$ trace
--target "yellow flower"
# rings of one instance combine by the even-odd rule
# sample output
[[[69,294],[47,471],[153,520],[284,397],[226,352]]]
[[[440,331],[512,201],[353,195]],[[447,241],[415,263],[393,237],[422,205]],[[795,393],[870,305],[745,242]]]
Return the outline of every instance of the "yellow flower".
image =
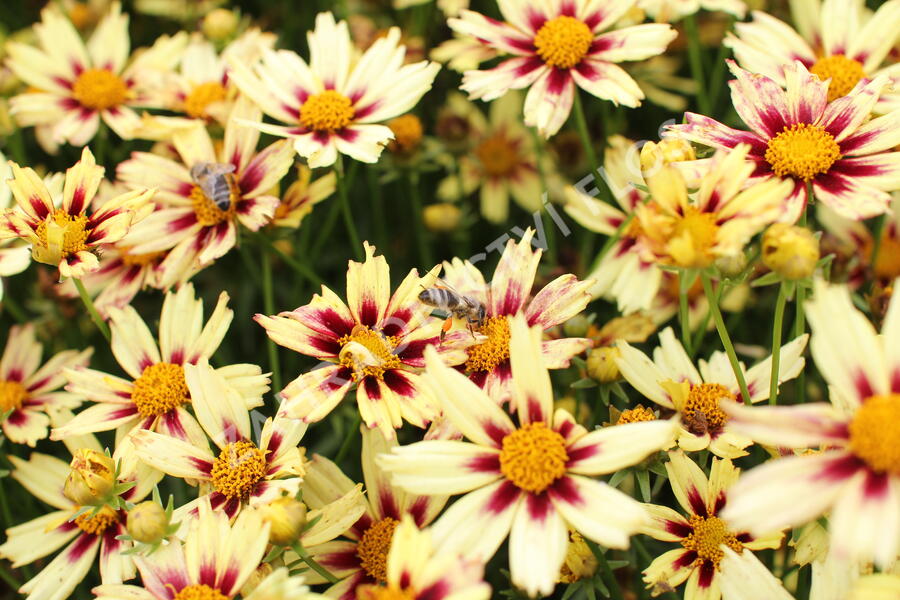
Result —
[[[65,483],[63,492],[65,496],[78,505],[100,505],[107,499],[115,484],[115,464],[112,458],[102,453],[89,448],[83,448],[74,453],[70,466],[70,471]]]

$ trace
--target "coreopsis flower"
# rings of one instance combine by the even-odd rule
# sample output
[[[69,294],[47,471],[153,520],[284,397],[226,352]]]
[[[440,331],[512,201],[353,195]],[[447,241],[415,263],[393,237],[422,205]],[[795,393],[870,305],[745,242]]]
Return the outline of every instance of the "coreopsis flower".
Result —
[[[582,311],[590,300],[589,290],[593,281],[579,281],[573,274],[565,274],[551,281],[532,297],[531,292],[542,252],[532,248],[533,229],[528,228],[518,243],[511,239],[507,241],[490,283],[486,283],[482,274],[471,262],[454,258],[452,262],[445,262],[443,279],[458,292],[480,302],[485,308],[485,317],[477,332],[484,336],[466,350],[467,355],[460,369],[492,398],[497,402],[505,402],[511,395],[513,387],[510,365],[510,332],[507,317],[523,311],[530,325],[536,325],[545,331],[568,320]],[[541,346],[544,365],[552,370],[569,367],[571,358],[591,346],[591,339],[566,337],[542,341]]]
[[[491,105],[488,120],[478,108],[458,94],[450,94],[447,105],[452,112],[467,121],[467,142],[471,144],[471,151],[459,157],[459,173],[451,175],[441,181],[437,189],[438,198],[445,200],[457,200],[479,190],[481,215],[491,223],[502,223],[508,219],[510,197],[527,212],[541,211],[542,205],[542,186],[538,171],[538,161],[533,137],[520,123],[517,116],[522,104],[521,95],[513,91]],[[550,171],[549,162],[540,166]]]
[[[56,457],[40,453],[32,453],[27,461],[12,455],[8,457],[14,467],[11,476],[33,495],[54,508],[52,512],[7,530],[7,539],[0,547],[0,556],[12,561],[14,567],[29,564],[48,555],[65,546],[63,550],[36,575],[18,589],[19,593],[27,595],[27,600],[64,600],[69,596],[95,563],[99,553],[100,576],[103,583],[118,584],[135,576],[135,568],[131,555],[124,552],[132,546],[131,542],[116,537],[125,534],[126,512],[107,505],[86,511],[64,495],[63,490],[70,468],[66,462]],[[136,482],[134,486],[122,493],[121,498],[129,502],[138,502],[149,494],[159,479],[140,469],[119,473],[118,483]],[[93,436],[84,436],[79,439],[88,449],[103,454],[100,445]]]
[[[644,505],[653,517],[652,524],[644,529],[643,533],[665,542],[678,542],[682,547],[665,553],[654,560],[642,573],[648,588],[656,590],[671,590],[687,581],[684,600],[720,600],[723,582],[733,575],[723,560],[726,547],[739,554],[746,550],[757,550],[780,547],[784,532],[769,532],[764,535],[754,535],[734,527],[721,517],[721,511],[734,496],[729,489],[738,478],[740,472],[729,459],[713,458],[709,479],[700,467],[679,450],[669,453],[670,460],[665,466],[674,495],[687,517],[667,506]]]
[[[530,87],[524,106],[525,125],[535,126],[543,136],[550,137],[558,131],[569,115],[578,87],[599,98],[630,107],[637,107],[644,95],[632,78],[615,63],[644,59],[661,54],[677,34],[668,24],[644,24],[607,31],[635,4],[634,0],[576,0],[572,2],[553,1],[543,4],[503,2],[499,6],[505,21],[497,21],[474,11],[462,10],[459,17],[448,21],[449,26],[456,32],[472,36],[488,46],[513,57],[490,69],[465,72],[462,88],[470,97],[488,101],[501,97],[509,90]]]
[[[714,12],[726,12],[739,19],[743,19],[746,13],[747,7],[745,3],[740,0],[638,0],[636,5],[657,22],[675,22],[703,10]]]
[[[754,11],[752,22],[735,24],[735,33],[727,34],[724,45],[732,49],[739,64],[750,72],[762,74],[784,87],[789,79],[787,66],[798,60],[813,74],[826,83],[828,102],[846,96],[861,81],[884,75],[894,81],[894,88],[886,88],[874,108],[875,112],[886,113],[900,108],[900,92],[895,85],[900,79],[895,66],[895,57],[890,57],[891,43],[900,27],[900,2],[892,0],[882,3],[874,13],[866,10],[865,3],[858,0],[814,0],[806,2],[790,2],[796,28],[763,11]]]
[[[392,27],[386,36],[377,40],[356,60],[346,21],[336,22],[332,13],[320,13],[316,19],[315,29],[307,34],[311,57],[308,63],[290,50],[263,50],[262,60],[251,66],[231,60],[229,75],[242,92],[251,98],[272,118],[288,125],[252,124],[263,132],[288,138],[299,155],[307,158],[310,167],[329,166],[337,160],[339,152],[362,162],[376,163],[384,146],[393,136],[389,128],[380,124],[411,109],[431,86],[440,65],[426,61],[403,65],[406,48],[399,44],[401,30]]]
[[[70,21],[53,5],[41,11],[42,21],[34,26],[39,48],[13,42],[6,45],[10,56],[6,63],[18,77],[39,91],[23,93],[11,98],[11,109],[20,125],[48,127],[52,142],[82,146],[88,143],[97,132],[101,120],[121,138],[128,139],[140,119],[132,107],[151,107],[160,105],[154,89],[163,73],[174,67],[189,36],[182,31],[174,36],[161,36],[152,47],[129,58],[130,40],[128,32],[128,15],[122,15],[120,3],[115,1],[88,41],[84,42]]]
[[[486,600],[491,597],[491,587],[483,580],[484,564],[446,552],[434,545],[432,532],[418,529],[411,515],[405,515],[397,526],[386,557],[385,584],[369,584],[358,587],[356,599],[361,600],[383,600],[389,598],[400,598],[412,600],[451,600],[459,598],[470,600]]]
[[[813,299],[804,306],[812,330],[811,351],[819,371],[829,386],[830,403],[748,409],[728,407],[732,427],[756,442],[782,448],[820,448],[824,450],[775,459],[749,471],[735,484],[733,501],[725,510],[725,518],[750,532],[803,525],[829,510],[828,528],[831,535],[831,552],[839,561],[873,561],[882,568],[895,562],[900,544],[900,532],[892,525],[900,511],[898,452],[895,423],[900,411],[900,301],[893,297],[879,336],[864,315],[855,308],[847,287],[816,281]]]
[[[110,308],[111,345],[113,354],[128,378],[78,366],[60,372],[68,381],[66,389],[95,403],[52,432],[53,439],[65,439],[71,435],[117,429],[120,435],[114,456],[125,459],[134,453],[131,444],[127,442],[128,434],[141,430],[150,430],[192,443],[201,444],[207,442],[201,426],[188,410],[193,398],[185,377],[185,367],[211,359],[226,334],[234,313],[227,307],[228,295],[223,291],[208,321],[203,323],[203,302],[195,296],[193,285],[186,284],[177,291],[166,294],[159,321],[158,345],[147,325],[131,305],[122,309]],[[221,367],[218,371],[230,389],[235,390],[246,409],[262,405],[262,396],[268,389],[268,378],[257,365],[233,364]]]
[[[105,582],[92,590],[97,600],[121,600],[125,598],[136,600],[231,600],[239,595],[240,590],[255,571],[265,555],[269,532],[268,524],[263,523],[259,515],[249,511],[243,513],[231,524],[224,514],[211,508],[207,501],[198,505],[199,517],[191,521],[185,540],[174,540],[148,555],[135,557],[134,561],[141,575],[143,586],[117,585]],[[283,567],[275,570],[262,580],[250,594],[240,596],[246,600],[325,600],[321,595],[310,593],[301,576],[290,576],[287,569]]]
[[[311,182],[312,170],[303,165],[297,165],[298,179],[290,185],[284,193],[272,217],[271,224],[280,227],[296,228],[300,226],[301,222],[313,209],[315,205],[333,195],[336,188],[336,175],[333,171]]]
[[[660,346],[654,350],[652,359],[626,342],[617,342],[621,355],[616,361],[622,376],[645,397],[665,408],[676,411],[681,418],[677,444],[686,451],[697,451],[705,449],[723,458],[734,458],[748,454],[744,449],[751,444],[751,439],[735,431],[725,410],[726,404],[743,401],[740,389],[726,354],[720,351],[714,352],[708,361],[700,360],[698,371],[670,327],[660,332]],[[808,336],[803,335],[781,347],[778,384],[796,377],[802,370],[806,362],[802,356]],[[770,356],[748,370],[741,365],[752,403],[769,399],[772,365]]]
[[[27,245],[15,242],[15,240],[1,239],[0,244],[0,277],[5,277],[17,274],[27,269],[31,260],[31,252]],[[0,213],[12,207],[12,193],[6,181],[12,176],[12,170],[5,156],[0,151]],[[0,278],[0,300],[2,300],[3,288],[3,282]]]
[[[383,256],[375,256],[375,247],[365,243],[365,262],[349,261],[347,276],[347,302],[342,301],[333,291],[323,285],[321,295],[316,294],[310,303],[291,311],[272,316],[256,315],[255,319],[277,344],[328,363],[296,378],[280,393],[284,401],[279,413],[308,422],[319,422],[336,407],[355,383],[357,404],[363,421],[371,428],[378,427],[385,437],[391,438],[404,420],[418,427],[425,427],[436,415],[437,408],[431,391],[422,386],[419,370],[424,364],[423,352],[426,346],[440,344],[441,355],[451,364],[458,364],[466,359],[463,347],[471,337],[468,331],[453,331],[440,343],[441,325],[418,300],[418,294],[435,283],[438,267],[421,277],[412,269],[391,297],[388,263]]]
[[[31,244],[32,257],[35,261],[58,267],[61,277],[79,277],[99,267],[97,253],[106,246],[122,239],[133,225],[154,209],[151,200],[156,190],[140,188],[113,198],[89,215],[86,211],[104,175],[105,168],[97,165],[91,151],[85,146],[79,161],[66,172],[62,201],[58,208],[48,189],[33,170],[10,162],[14,177],[7,182],[16,199],[17,207],[6,210],[0,219],[0,238],[22,238]]]
[[[434,349],[426,349],[427,378],[447,417],[470,441],[427,440],[395,448],[391,454],[381,454],[381,466],[390,474],[395,485],[418,494],[464,494],[431,526],[435,541],[442,552],[459,552],[485,563],[509,536],[509,559],[512,582],[530,595],[551,594],[565,559],[570,529],[609,548],[627,548],[630,536],[650,521],[638,502],[591,476],[610,473],[637,463],[651,453],[671,445],[675,431],[674,422],[658,420],[630,424],[588,432],[564,409],[553,410],[552,389],[540,346],[541,326],[530,327],[524,314],[510,319],[513,398],[519,422],[518,426],[495,400],[456,370],[443,364]]]
[[[93,351],[89,348],[82,351],[69,350],[58,352],[41,366],[42,345],[35,338],[34,324],[11,326],[0,363],[0,416],[5,416],[2,421],[3,435],[12,442],[34,447],[37,441],[47,437],[49,421],[48,413],[60,407],[75,408],[82,402],[78,395],[57,390],[65,383],[62,369],[86,366]]]
[[[386,558],[398,526],[406,516],[410,516],[417,527],[423,528],[431,524],[443,508],[447,500],[446,496],[412,495],[391,484],[388,476],[377,463],[376,457],[398,446],[395,440],[389,440],[365,427],[361,427],[362,439],[362,467],[366,490],[366,511],[344,534],[345,538],[305,548],[315,560],[341,581],[332,585],[325,593],[330,597],[345,600],[356,600],[359,586],[386,583],[388,570]],[[301,488],[304,500],[313,508],[320,508],[341,497],[356,486],[332,461],[317,454],[310,463]],[[322,583],[315,573],[308,573],[307,580],[311,583]]]
[[[733,106],[751,131],[732,129],[709,117],[692,113],[685,113],[686,124],[668,126],[669,134],[716,148],[734,148],[739,144],[749,144],[751,149],[747,156],[754,166],[752,181],[790,181],[793,190],[785,202],[786,214],[781,220],[793,222],[799,218],[807,203],[807,187],[811,186],[814,197],[843,216],[855,219],[872,217],[887,211],[900,169],[900,153],[887,151],[900,143],[900,111],[870,120],[870,112],[890,80],[885,76],[863,80],[846,95],[828,103],[828,84],[809,72],[800,62],[784,65],[786,90],[782,89],[776,80],[741,69],[732,60],[728,63],[736,79],[730,82]]]
[[[286,141],[277,141],[257,153],[259,131],[237,121],[259,122],[262,113],[248,100],[244,97],[236,103],[225,131],[225,142],[217,152],[205,127],[197,126],[179,128],[171,136],[181,161],[142,152],[134,152],[131,159],[119,164],[117,174],[120,180],[132,188],[151,183],[160,189],[155,199],[159,205],[156,211],[125,239],[132,253],[141,254],[163,251],[169,252],[158,266],[159,285],[164,289],[185,281],[198,271],[225,254],[236,245],[239,224],[254,232],[270,221],[280,201],[269,193],[272,187],[285,176],[293,162],[293,152]],[[224,178],[228,191],[228,198],[221,197],[209,189],[224,191],[219,178]],[[192,176],[192,171],[205,166],[207,173]]]

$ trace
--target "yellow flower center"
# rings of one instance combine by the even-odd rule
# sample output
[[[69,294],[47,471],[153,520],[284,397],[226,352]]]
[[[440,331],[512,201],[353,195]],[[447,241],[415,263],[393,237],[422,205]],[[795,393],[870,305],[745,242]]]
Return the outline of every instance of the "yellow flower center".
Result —
[[[581,534],[574,530],[568,529],[569,540],[565,560],[561,568],[557,581],[564,583],[571,583],[587,577],[591,577],[597,570],[598,563],[596,558]]]
[[[72,92],[74,98],[83,106],[97,110],[104,110],[121,105],[128,97],[128,87],[122,79],[107,69],[92,68],[83,71],[73,85]]]
[[[375,522],[367,529],[358,543],[356,551],[364,570],[372,577],[380,582],[385,582],[387,577],[386,566],[386,561],[395,529],[400,522],[392,518],[387,517]]]
[[[0,380],[0,414],[13,410],[19,410],[28,396],[27,390],[19,382]]]
[[[228,597],[223,594],[218,590],[210,587],[204,584],[192,584],[183,588],[174,596],[173,600],[228,600]]]
[[[414,600],[417,596],[416,591],[412,588],[402,589],[394,585],[385,586],[368,584],[357,587],[356,596],[357,600]]]
[[[484,342],[467,348],[468,357],[465,366],[467,372],[492,371],[501,363],[509,358],[510,352],[509,348],[510,336],[508,321],[504,316],[486,317],[478,332],[489,338]]]
[[[211,81],[196,85],[186,97],[183,103],[185,112],[190,116],[194,118],[201,118],[206,116],[206,110],[209,105],[215,102],[219,102],[226,99],[226,89],[218,82]]]
[[[234,218],[236,213],[236,204],[240,197],[240,191],[233,173],[228,173],[224,174],[228,182],[230,190],[229,201],[229,206],[227,210],[220,209],[212,199],[210,199],[200,187],[195,185],[192,189],[190,196],[192,204],[198,223],[206,227],[214,226],[224,221]]]
[[[534,44],[538,55],[548,64],[555,67],[567,69],[575,66],[582,60],[589,50],[594,38],[593,34],[588,26],[584,22],[569,16],[559,16],[544,23],[534,38]]]
[[[850,450],[876,472],[886,472],[893,475],[900,475],[900,428],[896,427],[900,419],[900,394],[877,395],[866,399],[856,412],[849,426],[850,438]]]
[[[809,181],[818,175],[828,172],[834,162],[841,158],[840,147],[831,134],[822,127],[805,123],[798,123],[788,127],[769,141],[765,155],[766,160],[778,177],[790,176]]]
[[[142,417],[159,416],[165,414],[190,401],[190,395],[186,382],[183,368],[179,365],[168,363],[157,363],[144,368],[140,377],[134,381],[134,388],[132,392],[132,399]]]
[[[689,522],[694,531],[680,542],[685,549],[696,551],[699,560],[711,562],[717,569],[724,553],[720,546],[724,544],[739,554],[743,551],[743,545],[727,528],[724,522],[717,517],[703,517],[696,515],[691,515]]]
[[[712,249],[716,243],[719,227],[716,222],[718,217],[716,213],[701,212],[693,206],[688,206],[683,217],[677,220],[667,249],[676,265],[689,268],[702,268],[708,266],[714,259]]]
[[[873,268],[875,274],[878,278],[892,280],[900,276],[900,240],[889,232],[886,226],[882,233],[880,250]]]
[[[347,97],[334,90],[328,90],[321,93],[310,96],[301,107],[299,119],[301,124],[309,130],[333,132],[342,129],[351,123],[354,117],[355,113],[351,100]]]
[[[118,520],[118,516],[116,512],[107,506],[103,506],[96,514],[91,515],[91,512],[84,513],[75,518],[74,523],[83,531],[89,534],[96,535],[100,535],[110,526]]]
[[[387,124],[395,136],[389,146],[392,151],[402,154],[408,154],[413,152],[420,144],[423,136],[423,129],[421,121],[418,117],[412,114],[406,114],[391,120]]]
[[[828,103],[847,94],[855,87],[858,82],[866,76],[862,64],[841,54],[837,54],[821,58],[810,68],[810,72],[816,75],[822,80],[831,79],[828,89],[827,96]]]
[[[166,255],[166,251],[162,251],[138,254],[131,254],[128,250],[123,248],[120,257],[125,266],[147,266],[158,262]]]
[[[485,174],[495,177],[504,177],[509,175],[521,161],[516,147],[501,133],[496,133],[481,142],[474,150],[476,156],[480,162]]]
[[[538,421],[523,426],[504,437],[500,454],[500,469],[504,476],[519,488],[534,493],[540,493],[547,489],[551,484],[565,474],[568,457],[564,438],[558,433],[550,429],[542,422]]]
[[[338,357],[341,365],[352,370],[353,381],[358,381],[367,376],[382,378],[385,370],[401,368],[401,360],[392,352],[399,342],[397,337],[384,335],[380,332],[363,325],[356,325],[350,334],[342,337],[338,340],[342,347]]]
[[[649,409],[640,404],[631,409],[627,409],[620,414],[619,418],[615,424],[620,425],[637,422],[650,421],[656,420],[655,414]]]
[[[86,242],[90,232],[86,227],[88,219],[85,215],[72,216],[62,209],[56,209],[50,217],[38,224],[36,235],[39,240],[36,245],[44,249],[49,248],[48,227],[63,228],[61,248],[61,256],[65,257],[87,249]]]
[[[264,452],[258,448],[251,441],[238,441],[226,445],[214,461],[211,471],[211,480],[217,491],[230,498],[246,498],[256,484],[266,475],[267,465]]]
[[[727,415],[720,406],[720,400],[725,399],[735,400],[734,396],[725,386],[715,383],[704,383],[692,386],[682,410],[682,424],[687,430],[696,435],[702,435],[706,433],[714,434],[721,431],[728,419]]]

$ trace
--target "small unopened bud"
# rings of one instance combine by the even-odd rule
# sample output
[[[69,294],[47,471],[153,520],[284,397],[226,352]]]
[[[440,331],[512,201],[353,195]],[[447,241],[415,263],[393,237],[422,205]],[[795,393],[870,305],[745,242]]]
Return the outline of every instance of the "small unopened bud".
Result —
[[[216,41],[222,41],[227,39],[236,31],[239,21],[239,17],[234,11],[223,8],[218,8],[208,13],[204,18],[201,25],[201,29],[205,36],[211,40]]]
[[[423,135],[423,129],[421,121],[418,117],[412,114],[406,114],[389,121],[387,125],[391,130],[395,137],[390,141],[388,146],[389,150],[397,154],[408,155],[414,153],[421,143]]]
[[[747,260],[743,251],[735,254],[718,257],[715,262],[715,265],[722,274],[726,276],[733,277],[738,275],[743,271],[747,264]]]
[[[64,485],[64,495],[78,505],[96,505],[104,503],[108,498],[115,484],[115,463],[109,456],[91,449],[80,449],[74,455],[70,465],[71,469]]]
[[[126,528],[129,535],[136,541],[150,544],[160,541],[166,535],[169,523],[169,519],[166,512],[160,504],[152,500],[141,502],[128,511]]]
[[[424,207],[422,216],[426,228],[430,231],[437,233],[446,233],[454,231],[458,226],[461,219],[461,210],[457,205],[450,203],[436,203]]]
[[[660,141],[657,145],[663,159],[666,163],[695,160],[697,156],[692,145],[686,140],[678,138],[667,138]]]
[[[269,542],[275,545],[288,546],[298,540],[307,521],[307,508],[305,504],[289,496],[283,496],[260,508],[262,520],[270,524]]]
[[[606,346],[592,349],[588,357],[586,363],[587,372],[590,377],[602,383],[611,383],[617,381],[620,377],[619,368],[614,360],[622,355],[617,347]]]
[[[563,330],[566,336],[573,337],[585,337],[590,326],[590,322],[586,316],[579,314],[565,322],[563,326]]]
[[[455,112],[450,109],[444,109],[439,113],[435,128],[435,133],[448,147],[452,151],[458,152],[463,150],[469,143],[472,132],[472,126],[469,120],[465,116]]]
[[[762,261],[770,269],[788,280],[796,280],[811,276],[814,272],[820,256],[818,240],[810,230],[802,227],[793,226],[782,223],[776,223],[769,227],[762,239]]]

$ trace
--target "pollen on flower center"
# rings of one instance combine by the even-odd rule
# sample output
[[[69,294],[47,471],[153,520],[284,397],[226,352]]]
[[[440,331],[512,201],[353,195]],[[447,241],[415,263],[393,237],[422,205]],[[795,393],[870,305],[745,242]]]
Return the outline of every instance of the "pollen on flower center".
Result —
[[[534,43],[537,54],[548,64],[555,67],[567,69],[576,66],[586,55],[593,41],[593,34],[588,26],[583,22],[571,16],[559,16],[544,23],[535,36]]]
[[[128,87],[122,79],[107,69],[92,68],[83,71],[73,85],[72,90],[73,97],[83,106],[97,110],[102,110],[121,105],[128,97]]]
[[[697,553],[698,560],[711,562],[717,569],[724,553],[720,546],[724,544],[739,554],[743,551],[743,545],[727,528],[724,522],[717,517],[703,517],[696,515],[692,515],[689,521],[693,530],[691,534],[681,540],[682,547]]]
[[[301,124],[309,130],[333,132],[342,129],[351,123],[355,114],[352,102],[349,98],[334,90],[325,91],[308,97],[301,107],[299,119]]]
[[[510,336],[509,324],[505,316],[487,317],[478,332],[487,336],[487,341],[467,348],[468,358],[465,365],[466,372],[491,371],[497,367],[500,363],[509,358],[510,352],[509,348]]]
[[[227,444],[214,461],[211,471],[211,480],[216,490],[229,498],[246,498],[257,483],[266,475],[267,465],[264,452],[258,448],[252,442],[244,440]]]
[[[144,368],[141,375],[133,384],[132,399],[142,418],[165,414],[190,401],[190,395],[186,382],[183,368],[179,365],[168,363],[157,363]]]
[[[175,594],[173,600],[228,600],[228,597],[221,593],[219,590],[212,588],[205,584],[192,584],[183,588]]]
[[[414,600],[418,597],[414,588],[401,588],[394,585],[389,585],[385,586],[379,585],[366,584],[356,588],[356,596],[357,600]]]
[[[842,54],[837,54],[821,58],[810,68],[810,72],[816,75],[822,80],[831,79],[827,94],[827,101],[830,102],[849,93],[861,79],[866,76],[861,63]]]
[[[500,454],[500,469],[504,476],[519,488],[534,493],[540,493],[547,489],[551,484],[565,474],[568,457],[565,440],[560,434],[547,427],[545,423],[538,421],[523,426],[504,437]]]
[[[503,133],[495,133],[483,141],[475,148],[474,152],[486,174],[490,176],[501,177],[510,175],[520,161],[518,150],[507,138]]]
[[[876,472],[885,472],[895,475],[900,475],[900,429],[896,425],[900,419],[900,394],[892,394],[872,396],[865,400],[856,412],[849,426],[850,440],[850,450]]]
[[[727,414],[720,408],[720,400],[725,399],[734,400],[734,396],[725,386],[715,383],[704,383],[692,386],[682,411],[682,423],[687,430],[696,435],[702,435],[706,433],[715,434],[722,430],[728,418]]]
[[[185,112],[190,116],[196,118],[201,118],[207,116],[206,110],[209,105],[215,102],[219,102],[225,100],[227,95],[226,90],[219,82],[209,81],[195,86],[185,98],[183,104]]]
[[[50,218],[39,223],[35,233],[39,241],[35,245],[46,251],[51,246],[57,246],[62,258],[87,249],[86,243],[91,230],[85,228],[89,219],[84,215],[72,216],[63,209],[56,209]]]
[[[387,577],[386,564],[387,557],[395,529],[400,522],[392,518],[386,517],[375,522],[366,530],[357,545],[356,551],[363,569],[372,577],[380,582],[385,582]]]
[[[198,223],[206,227],[214,226],[224,221],[233,219],[236,214],[236,204],[241,195],[236,180],[233,173],[227,173],[223,175],[227,179],[230,189],[229,200],[229,206],[227,210],[223,210],[217,206],[215,202],[206,195],[202,188],[196,185],[191,189],[190,198]]]
[[[118,520],[118,516],[116,512],[107,506],[103,506],[97,513],[93,515],[89,512],[83,513],[74,519],[74,523],[83,531],[89,534],[96,535],[100,535],[110,526]]]
[[[24,402],[28,397],[28,393],[24,386],[20,383],[15,381],[10,381],[0,380],[0,414],[13,410],[17,410],[21,409]]]
[[[338,342],[342,347],[339,356],[340,364],[352,370],[354,382],[368,376],[382,378],[385,370],[396,369],[401,366],[401,361],[393,351],[399,342],[399,338],[392,336],[387,336],[366,326],[358,325],[353,328],[350,334],[339,338]]]
[[[826,173],[841,156],[840,147],[831,134],[820,126],[804,123],[797,123],[788,127],[768,141],[765,158],[778,177],[790,176],[809,181],[818,175]]]
[[[712,250],[715,245],[719,228],[717,222],[718,214],[701,212],[693,206],[687,206],[684,215],[676,220],[667,248],[669,254],[676,265],[688,268],[702,268],[708,266],[715,258]]]
[[[614,425],[622,425],[630,423],[656,420],[655,414],[649,409],[639,404],[632,409],[628,409],[622,412]]]
[[[166,251],[162,251],[136,254],[131,253],[128,249],[122,249],[123,251],[120,256],[123,265],[128,266],[146,266],[155,264],[161,260],[166,255]]]

